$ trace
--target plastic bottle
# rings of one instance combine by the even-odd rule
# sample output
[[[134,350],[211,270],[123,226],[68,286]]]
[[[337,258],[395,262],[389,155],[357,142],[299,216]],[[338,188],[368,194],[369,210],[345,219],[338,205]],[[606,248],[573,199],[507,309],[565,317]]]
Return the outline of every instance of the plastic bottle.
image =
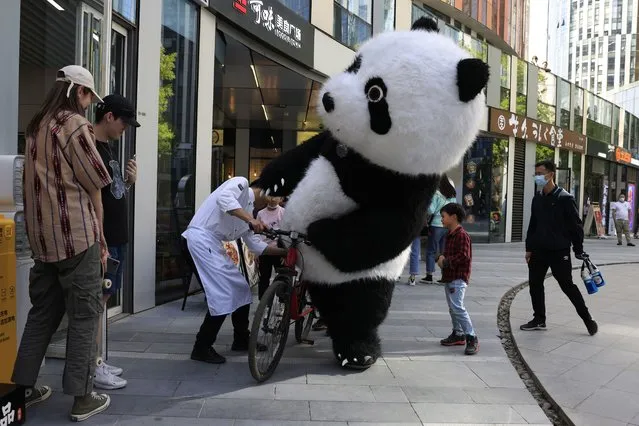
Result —
[[[594,268],[591,274],[592,279],[595,284],[597,287],[601,287],[605,285],[605,281],[601,273],[594,263],[592,266]]]
[[[582,265],[581,275],[588,293],[589,294],[593,294],[597,292],[598,288],[594,282],[588,267],[584,264],[585,265]]]

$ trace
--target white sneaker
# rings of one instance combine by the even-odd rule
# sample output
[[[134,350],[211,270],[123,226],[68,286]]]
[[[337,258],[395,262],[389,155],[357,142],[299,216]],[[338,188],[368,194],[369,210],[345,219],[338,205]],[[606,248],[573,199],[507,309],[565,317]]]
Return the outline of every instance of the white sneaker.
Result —
[[[416,279],[415,275],[411,275],[409,276],[408,285],[411,286],[415,286],[416,284]]]
[[[111,390],[124,388],[127,384],[127,381],[113,374],[108,370],[106,369],[104,364],[96,367],[94,379],[94,387],[102,389]]]
[[[116,376],[120,376],[123,372],[123,369],[121,368],[109,365],[103,362],[104,367],[108,370],[107,371]]]

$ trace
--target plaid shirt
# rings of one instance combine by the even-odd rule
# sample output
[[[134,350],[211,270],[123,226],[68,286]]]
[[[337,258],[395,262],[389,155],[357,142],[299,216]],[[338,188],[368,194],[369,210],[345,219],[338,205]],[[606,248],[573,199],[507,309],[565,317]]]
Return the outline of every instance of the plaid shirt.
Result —
[[[449,232],[445,243],[444,254],[445,259],[442,271],[442,282],[449,283],[456,280],[462,280],[468,284],[470,279],[472,258],[472,245],[470,235],[460,226],[454,230]]]
[[[99,241],[102,226],[98,222],[89,194],[98,191],[112,181],[95,146],[95,138],[91,124],[81,115],[70,113],[61,113],[57,120],[51,119],[43,123],[35,138],[28,138],[26,146],[24,172],[24,206],[26,230],[34,258],[43,262],[55,262],[70,258],[86,250]]]

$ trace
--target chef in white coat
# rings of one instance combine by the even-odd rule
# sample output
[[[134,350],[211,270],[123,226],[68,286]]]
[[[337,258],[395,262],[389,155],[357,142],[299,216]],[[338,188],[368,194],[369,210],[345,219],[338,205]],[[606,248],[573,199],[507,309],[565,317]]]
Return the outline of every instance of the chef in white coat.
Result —
[[[226,253],[221,241],[234,241],[240,237],[250,250],[257,255],[285,256],[287,250],[268,245],[249,229],[249,223],[257,233],[269,227],[253,217],[253,209],[261,209],[267,204],[267,200],[255,183],[251,187],[245,177],[235,177],[226,181],[210,194],[197,211],[182,236],[187,240],[187,245],[201,279],[208,305],[208,310],[196,338],[191,359],[215,364],[226,362],[225,358],[217,353],[212,346],[227,315],[231,312],[234,331],[233,351],[248,351],[249,329],[249,312],[252,295],[250,288],[244,276]]]

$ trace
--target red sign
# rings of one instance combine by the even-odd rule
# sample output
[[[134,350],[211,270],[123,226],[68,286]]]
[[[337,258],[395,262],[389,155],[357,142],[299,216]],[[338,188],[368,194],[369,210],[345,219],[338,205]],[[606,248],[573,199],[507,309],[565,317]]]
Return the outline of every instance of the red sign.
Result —
[[[243,14],[247,14],[247,0],[234,0],[233,7],[237,10]]]
[[[581,153],[585,153],[586,143],[586,137],[576,132],[519,115],[515,113],[490,107],[489,131],[491,132],[523,139],[546,145],[555,148],[559,148],[566,149]]]

